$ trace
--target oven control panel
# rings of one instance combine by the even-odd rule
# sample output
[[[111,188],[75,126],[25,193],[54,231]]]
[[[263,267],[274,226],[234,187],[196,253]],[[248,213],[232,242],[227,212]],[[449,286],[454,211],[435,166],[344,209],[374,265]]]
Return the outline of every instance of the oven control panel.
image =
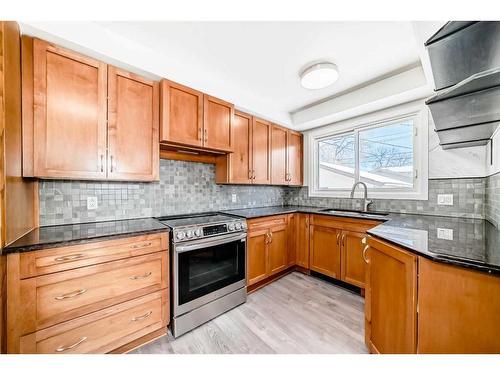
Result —
[[[193,226],[178,228],[173,229],[173,242],[181,242],[210,237],[236,232],[246,231],[247,227],[245,219],[236,219],[226,223],[221,223],[206,225]]]

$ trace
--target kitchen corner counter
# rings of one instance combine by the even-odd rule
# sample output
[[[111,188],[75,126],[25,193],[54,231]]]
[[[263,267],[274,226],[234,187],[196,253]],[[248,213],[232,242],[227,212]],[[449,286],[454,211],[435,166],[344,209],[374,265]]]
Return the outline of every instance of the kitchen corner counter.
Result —
[[[134,219],[64,225],[40,227],[35,229],[8,246],[1,250],[3,254],[32,251],[63,246],[80,244],[110,239],[129,237],[134,235],[149,234],[160,232],[168,232],[169,228],[152,218],[145,218],[143,219]]]
[[[500,229],[486,220],[452,217],[411,214],[389,213],[384,221],[367,231],[368,234],[399,246],[416,254],[432,260],[489,273],[500,274]],[[297,212],[304,213],[326,215],[336,217],[353,217],[325,212],[323,207],[294,206],[276,206],[272,207],[253,208],[224,211],[223,213],[237,216],[249,219],[267,216],[293,213]],[[444,238],[447,234],[449,239]]]

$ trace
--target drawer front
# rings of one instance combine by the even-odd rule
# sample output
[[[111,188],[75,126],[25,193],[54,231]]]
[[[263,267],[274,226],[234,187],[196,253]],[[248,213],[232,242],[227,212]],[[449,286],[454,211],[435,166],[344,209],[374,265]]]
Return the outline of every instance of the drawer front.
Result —
[[[168,236],[166,232],[157,234],[137,236],[119,239],[57,248],[21,254],[20,265],[21,278],[27,278],[97,264],[143,255],[168,249]]]
[[[112,262],[101,265],[93,266],[46,276],[37,277],[35,285],[36,291],[36,325],[37,329],[80,316],[86,313],[100,309],[166,287],[168,279],[168,252],[162,252],[121,261]]]
[[[272,216],[261,218],[248,220],[247,223],[249,231],[255,231],[269,228],[275,226],[279,226],[286,225],[287,221],[287,215],[278,215],[276,216]]]
[[[44,354],[67,354],[104,353],[108,352],[158,329],[165,327],[168,323],[168,288],[163,291],[154,293],[84,317],[49,328],[21,338],[21,349],[24,353],[28,352]]]

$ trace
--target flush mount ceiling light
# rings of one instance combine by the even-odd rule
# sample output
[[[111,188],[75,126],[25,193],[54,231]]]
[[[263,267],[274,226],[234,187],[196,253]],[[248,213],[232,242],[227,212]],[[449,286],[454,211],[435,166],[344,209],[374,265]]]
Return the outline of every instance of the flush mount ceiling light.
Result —
[[[331,85],[337,80],[339,76],[339,72],[337,66],[330,62],[318,62],[320,63],[315,63],[305,68],[300,74],[301,85],[305,88],[313,90],[316,89],[321,89]]]

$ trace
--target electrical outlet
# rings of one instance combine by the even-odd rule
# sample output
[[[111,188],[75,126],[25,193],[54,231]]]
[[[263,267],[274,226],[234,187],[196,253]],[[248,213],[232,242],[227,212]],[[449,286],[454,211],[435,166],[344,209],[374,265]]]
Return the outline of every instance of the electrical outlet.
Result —
[[[98,208],[98,201],[97,197],[93,196],[91,197],[87,197],[87,209],[89,210],[93,210]]]
[[[440,205],[453,205],[453,194],[438,194],[437,199],[437,204]]]
[[[234,194],[231,195],[232,203],[236,203],[237,201],[237,194],[232,193]]]
[[[437,228],[437,238],[440,239],[449,240],[453,240],[453,229],[443,228]]]

